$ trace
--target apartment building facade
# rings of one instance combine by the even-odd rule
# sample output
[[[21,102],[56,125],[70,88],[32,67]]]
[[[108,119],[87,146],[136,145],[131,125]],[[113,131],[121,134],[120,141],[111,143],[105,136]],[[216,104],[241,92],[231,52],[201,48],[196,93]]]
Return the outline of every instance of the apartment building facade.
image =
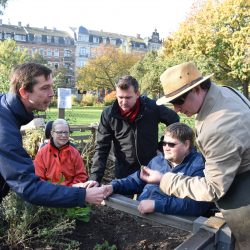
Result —
[[[159,34],[156,29],[150,37],[144,38],[146,39],[141,38],[138,33],[136,37],[123,35],[120,34],[101,31],[89,30],[81,25],[78,29],[72,27],[70,31],[71,32],[71,36],[75,38],[75,47],[76,45],[75,54],[75,63],[76,69],[85,65],[90,58],[94,58],[96,55],[96,49],[101,45],[109,45],[109,44],[121,49],[124,53],[140,53],[144,54],[152,50],[158,50],[162,45],[162,40],[160,40]]]
[[[18,21],[18,25],[4,24],[0,18],[0,41],[8,39],[12,39],[16,41],[18,47],[22,50],[26,49],[31,57],[38,52],[48,63],[53,70],[57,70],[64,69],[65,74],[64,81],[61,87],[75,88],[75,73],[79,67],[83,67],[90,58],[94,58],[96,55],[96,49],[101,45],[112,44],[126,53],[140,53],[144,54],[149,51],[154,50],[158,50],[162,45],[162,41],[159,37],[159,34],[156,29],[149,38],[142,39],[139,34],[136,37],[101,31],[89,30],[81,25],[79,28],[70,28],[66,31],[54,29],[32,27],[29,25],[24,26]]]
[[[52,70],[58,70],[63,69],[65,75],[64,80],[65,81],[61,83],[63,87],[69,87],[71,88],[75,86],[75,43],[73,38],[67,32],[55,29],[47,29],[47,27],[41,28],[31,27],[28,25],[23,27],[20,21],[18,25],[2,24],[0,20],[0,41],[10,39],[15,40],[20,50],[26,49],[29,55],[32,56],[38,53],[47,61],[50,66]]]

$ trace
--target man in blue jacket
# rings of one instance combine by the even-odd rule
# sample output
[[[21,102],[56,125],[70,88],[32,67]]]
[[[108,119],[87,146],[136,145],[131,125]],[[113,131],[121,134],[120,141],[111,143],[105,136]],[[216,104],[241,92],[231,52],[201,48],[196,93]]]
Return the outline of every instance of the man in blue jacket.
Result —
[[[213,205],[213,203],[207,202],[199,202],[188,198],[182,199],[164,194],[160,189],[158,184],[148,184],[140,178],[140,171],[138,171],[126,178],[113,180],[110,185],[106,185],[106,191],[109,196],[111,193],[128,194],[140,194],[138,198],[140,202],[138,208],[139,212],[143,214],[147,213],[158,212],[167,214],[200,216],[206,214]],[[163,151],[164,155],[160,153],[160,154],[152,159],[148,165],[148,168],[159,171],[163,174],[167,172],[172,172],[180,175],[195,176],[204,176],[203,172],[204,168],[204,160],[201,154],[197,152],[193,144],[194,142],[194,134],[192,129],[184,123],[175,123],[168,126],[165,132],[163,143]]]
[[[50,69],[42,65],[34,63],[25,63],[16,67],[13,72],[11,79],[9,93],[0,95],[0,186],[0,202],[3,196],[7,193],[9,188],[15,192],[26,201],[37,205],[41,205],[53,207],[74,207],[76,206],[83,207],[85,202],[97,204],[101,203],[104,197],[104,189],[95,187],[90,189],[63,186],[59,185],[54,185],[48,182],[42,181],[35,175],[33,162],[25,150],[22,145],[22,136],[20,132],[20,127],[31,121],[34,117],[32,112],[35,110],[43,111],[47,109],[54,95],[52,87],[53,82],[52,77],[52,73]]]

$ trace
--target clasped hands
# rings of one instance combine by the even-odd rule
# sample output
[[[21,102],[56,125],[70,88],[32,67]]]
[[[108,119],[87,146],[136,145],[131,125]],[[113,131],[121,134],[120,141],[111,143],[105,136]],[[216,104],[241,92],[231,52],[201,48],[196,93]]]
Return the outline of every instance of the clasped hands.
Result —
[[[113,190],[112,185],[103,185],[99,187],[99,183],[96,181],[90,180],[84,183],[77,183],[72,185],[72,187],[79,188],[85,188],[86,190],[85,202],[87,203],[94,204],[102,204],[104,200],[107,197],[113,193]]]
[[[112,185],[103,185],[99,187],[99,183],[96,181],[91,180],[84,183],[79,183],[71,185],[74,187],[82,188],[86,188],[86,193],[85,202],[93,204],[101,204],[104,200],[105,199],[113,193],[113,189]],[[144,166],[141,170],[140,174],[140,178],[146,182],[149,183],[159,184],[163,175],[158,171],[150,169],[150,168]],[[152,200],[144,200],[139,203],[138,209],[140,213],[144,214],[146,213],[150,213],[154,211],[154,201]]]

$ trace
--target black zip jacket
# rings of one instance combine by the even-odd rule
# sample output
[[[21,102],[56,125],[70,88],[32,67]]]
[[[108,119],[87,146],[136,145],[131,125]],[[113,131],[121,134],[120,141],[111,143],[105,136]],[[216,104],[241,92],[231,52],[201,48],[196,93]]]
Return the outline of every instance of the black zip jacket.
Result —
[[[93,164],[91,168],[91,174],[90,179],[98,181],[100,183],[103,177],[112,142],[114,147],[114,153],[116,158],[115,167],[115,178],[124,178],[138,170],[139,170],[141,165],[147,165],[152,158],[157,155],[158,139],[158,124],[161,122],[167,125],[177,122],[179,122],[179,117],[176,112],[162,105],[158,106],[155,101],[141,95],[140,100],[140,110],[135,122],[131,123],[125,118],[121,116],[117,100],[116,102],[103,110],[98,128],[95,149],[95,153],[93,159]]]

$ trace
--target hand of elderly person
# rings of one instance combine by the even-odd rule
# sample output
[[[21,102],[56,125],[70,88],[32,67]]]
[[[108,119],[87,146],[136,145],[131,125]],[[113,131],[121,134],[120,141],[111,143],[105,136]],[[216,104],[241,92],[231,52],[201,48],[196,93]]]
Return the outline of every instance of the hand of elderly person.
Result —
[[[72,185],[72,187],[77,187],[84,188],[88,189],[86,188],[97,187],[99,186],[99,183],[96,181],[90,180],[88,181],[87,181],[83,183],[77,183]]]
[[[105,197],[104,193],[105,189],[104,187],[94,187],[86,189],[86,193],[85,200],[86,203],[95,204],[101,204],[103,201]]]
[[[155,184],[159,184],[162,178],[163,174],[156,170],[153,170],[149,168],[144,166],[141,170],[140,174],[140,178],[146,182],[149,183]]]
[[[138,211],[142,214],[150,213],[154,212],[155,208],[155,201],[153,200],[143,200],[139,203],[138,207]]]

